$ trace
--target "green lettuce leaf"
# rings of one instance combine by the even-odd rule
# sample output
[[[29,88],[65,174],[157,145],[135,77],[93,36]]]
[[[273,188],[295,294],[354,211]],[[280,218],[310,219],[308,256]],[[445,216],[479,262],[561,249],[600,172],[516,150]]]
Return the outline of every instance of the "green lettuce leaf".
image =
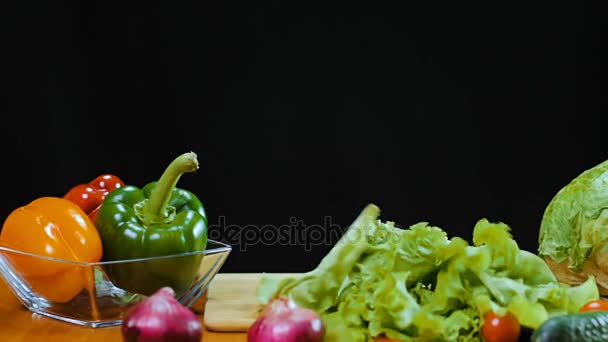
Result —
[[[326,341],[370,341],[374,337],[383,335],[404,341],[457,341],[464,342],[481,341],[480,332],[484,314],[491,310],[501,315],[510,312],[526,327],[535,328],[554,315],[575,312],[583,304],[600,296],[593,277],[580,285],[571,287],[558,283],[548,266],[539,256],[519,249],[506,224],[479,220],[473,229],[473,246],[460,237],[449,238],[445,231],[424,222],[413,225],[406,229],[397,228],[393,222],[383,222],[378,219],[380,212],[376,206],[370,205],[364,209],[342,238],[314,270],[301,276],[284,279],[269,278],[262,281],[258,289],[258,296],[263,304],[279,296],[287,296],[301,306],[316,310],[326,323],[327,334]]]
[[[568,260],[571,269],[579,273],[594,247],[608,240],[608,160],[590,169],[586,170],[557,192],[545,210],[541,223],[539,234],[539,255],[550,257],[559,263]]]

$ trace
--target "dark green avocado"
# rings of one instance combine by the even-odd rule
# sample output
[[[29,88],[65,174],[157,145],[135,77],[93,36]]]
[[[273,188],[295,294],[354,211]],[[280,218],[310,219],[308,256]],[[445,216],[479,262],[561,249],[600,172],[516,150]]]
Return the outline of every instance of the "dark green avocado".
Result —
[[[556,316],[548,320],[543,324],[531,335],[531,342],[601,342],[608,341],[608,311],[594,311]]]

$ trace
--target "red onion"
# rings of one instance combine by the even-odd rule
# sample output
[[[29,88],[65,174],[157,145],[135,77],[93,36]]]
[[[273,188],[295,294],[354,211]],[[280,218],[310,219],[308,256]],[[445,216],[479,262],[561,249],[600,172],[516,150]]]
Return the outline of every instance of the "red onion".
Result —
[[[322,342],[325,334],[325,328],[320,317],[315,311],[297,306],[293,301],[283,297],[271,301],[248,330],[248,342]]]
[[[197,315],[177,301],[174,291],[169,287],[163,287],[155,293],[132,307],[126,313],[122,325],[122,336],[124,341],[129,342],[200,342],[202,338],[202,325]]]

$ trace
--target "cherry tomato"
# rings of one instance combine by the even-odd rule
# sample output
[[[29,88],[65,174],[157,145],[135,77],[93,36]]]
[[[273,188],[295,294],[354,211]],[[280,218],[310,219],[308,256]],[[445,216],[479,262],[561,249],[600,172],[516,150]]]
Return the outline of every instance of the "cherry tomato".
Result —
[[[485,342],[516,342],[519,338],[521,330],[520,324],[515,316],[510,313],[505,314],[504,316],[500,316],[491,311],[484,315],[484,324],[482,328],[482,335]]]
[[[608,311],[608,301],[603,300],[599,299],[600,300],[594,300],[587,303],[581,307],[579,311],[581,312],[598,311]]]

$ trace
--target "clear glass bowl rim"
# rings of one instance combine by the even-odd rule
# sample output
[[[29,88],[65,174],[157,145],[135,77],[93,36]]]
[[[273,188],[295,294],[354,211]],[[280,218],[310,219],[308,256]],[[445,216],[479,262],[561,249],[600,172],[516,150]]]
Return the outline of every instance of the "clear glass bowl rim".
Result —
[[[175,254],[166,255],[141,258],[108,261],[90,262],[83,262],[71,260],[60,259],[31,253],[17,250],[8,247],[0,246],[0,252],[8,252],[47,260],[55,262],[70,264],[77,266],[85,267],[100,266],[116,264],[139,262],[145,261],[183,257],[197,255],[208,255],[231,251],[233,249],[230,245],[214,240],[209,239],[205,250]],[[218,247],[209,248],[209,244],[217,244]]]

